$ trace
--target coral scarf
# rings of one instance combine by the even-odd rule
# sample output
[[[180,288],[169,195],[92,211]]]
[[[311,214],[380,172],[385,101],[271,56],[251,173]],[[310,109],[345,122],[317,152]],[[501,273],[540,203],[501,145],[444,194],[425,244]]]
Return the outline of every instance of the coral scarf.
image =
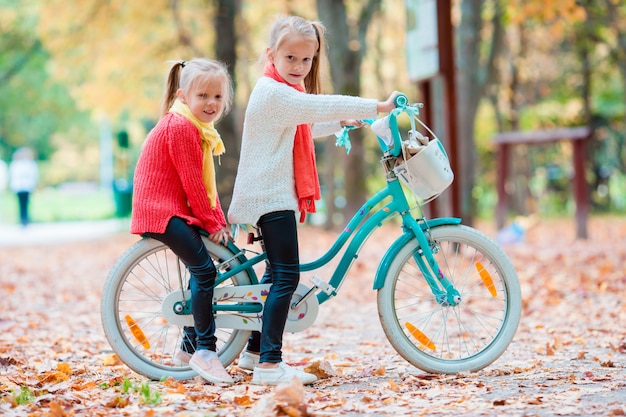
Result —
[[[188,106],[177,99],[172,106],[169,111],[180,114],[196,126],[200,134],[201,140],[201,145],[203,153],[203,179],[210,204],[212,208],[216,208],[217,192],[213,155],[221,155],[226,151],[222,140],[213,123],[204,123],[194,116]]]
[[[316,167],[315,152],[310,124],[302,124],[297,126],[294,141],[293,151],[295,184],[300,214],[300,222],[303,223],[306,217],[306,213],[312,213],[316,212],[315,201],[321,198],[320,186]],[[280,75],[273,64],[268,62],[264,69],[264,75],[282,83],[289,85],[299,91],[304,92],[304,88],[300,85],[291,84],[285,81]]]

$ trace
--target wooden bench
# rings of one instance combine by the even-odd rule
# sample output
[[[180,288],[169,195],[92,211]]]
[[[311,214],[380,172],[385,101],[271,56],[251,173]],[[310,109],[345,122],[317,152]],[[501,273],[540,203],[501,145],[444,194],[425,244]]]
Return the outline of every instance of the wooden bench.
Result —
[[[574,171],[573,190],[576,206],[576,216],[577,237],[584,239],[588,238],[587,221],[589,209],[589,202],[584,162],[586,157],[585,146],[586,140],[591,136],[591,130],[585,126],[578,127],[561,128],[537,131],[512,131],[496,134],[493,138],[493,142],[497,147],[497,189],[498,199],[496,207],[496,224],[499,230],[504,226],[508,211],[508,197],[505,187],[508,175],[510,151],[513,146],[522,144],[531,145],[538,145],[562,141],[572,142],[573,150],[573,167]]]

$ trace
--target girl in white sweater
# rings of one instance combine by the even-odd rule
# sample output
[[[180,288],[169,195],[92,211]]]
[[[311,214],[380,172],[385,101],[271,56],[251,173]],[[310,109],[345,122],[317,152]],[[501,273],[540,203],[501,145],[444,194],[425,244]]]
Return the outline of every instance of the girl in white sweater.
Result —
[[[261,333],[254,332],[247,349],[239,359],[239,367],[254,371],[252,383],[272,385],[289,381],[295,376],[305,384],[315,382],[316,376],[290,367],[282,361],[282,338],[292,296],[299,282],[299,257],[296,212],[300,212],[301,223],[307,214],[315,211],[315,201],[321,198],[312,137],[328,136],[341,129],[342,125],[360,125],[356,119],[375,118],[379,112],[390,112],[394,107],[395,92],[385,101],[346,96],[321,94],[320,63],[325,52],[324,37],[325,27],[319,22],[309,21],[293,15],[276,20],[271,30],[268,48],[265,53],[266,62],[263,77],[259,79],[250,96],[244,122],[240,160],[228,217],[231,224],[254,224],[258,226],[263,237],[268,260],[268,268],[263,281],[272,283],[264,308]]]

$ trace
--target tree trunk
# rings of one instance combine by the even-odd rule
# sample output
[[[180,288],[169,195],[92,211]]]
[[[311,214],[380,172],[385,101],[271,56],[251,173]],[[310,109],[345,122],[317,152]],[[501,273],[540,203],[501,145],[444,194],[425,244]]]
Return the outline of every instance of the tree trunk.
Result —
[[[481,96],[484,81],[479,78],[480,66],[480,33],[482,26],[481,12],[484,1],[462,0],[461,5],[461,18],[457,34],[457,83],[458,105],[457,109],[458,125],[458,144],[457,151],[459,155],[458,159],[461,172],[455,173],[455,181],[459,181],[461,193],[460,199],[461,209],[461,215],[467,224],[472,224],[476,209],[472,196],[472,192],[476,179],[476,154],[474,140],[475,117]]]
[[[616,4],[608,0],[604,0],[604,4],[606,8],[609,22],[608,26],[610,27],[617,41],[617,46],[615,49],[615,59],[622,81],[623,100],[626,101],[626,30],[623,25],[624,19],[624,12],[626,8],[624,5]],[[618,146],[616,146],[618,154],[618,160],[621,165],[622,172],[626,169],[626,148],[624,140],[624,134],[616,135],[616,140],[618,140]],[[621,131],[626,131],[626,112],[623,111]]]
[[[220,201],[226,213],[232,198],[232,191],[237,170],[241,143],[241,126],[238,122],[236,109],[233,105],[231,112],[217,125],[226,148],[226,152],[220,158],[220,162],[217,166],[217,183]],[[241,0],[218,0],[215,18],[216,38],[216,58],[227,65],[231,78],[235,81],[237,35],[236,34],[236,20],[241,11]]]
[[[461,172],[456,176],[456,180],[461,182],[461,212],[464,222],[472,225],[477,209],[477,205],[472,195],[478,174],[477,169],[477,156],[475,142],[475,120],[478,108],[483,97],[488,97],[494,106],[497,124],[501,130],[505,124],[504,118],[497,105],[498,99],[498,92],[493,89],[499,83],[496,63],[501,56],[504,48],[504,2],[497,0],[492,0],[493,15],[491,21],[491,38],[483,42],[481,38],[484,22],[482,12],[486,2],[482,0],[461,0],[461,19],[457,32],[457,75],[459,143],[458,149]],[[486,45],[488,49],[485,59],[481,59],[481,52]]]
[[[344,0],[317,0],[317,8],[319,17],[328,29],[327,36],[329,48],[330,73],[333,81],[335,93],[340,94],[358,96],[361,90],[361,64],[366,49],[365,34],[373,16],[380,6],[380,0],[370,0],[362,7],[356,28],[347,15]],[[335,191],[334,184],[337,173],[335,169],[336,165],[343,167],[343,173],[346,205],[343,211],[344,215],[356,212],[368,197],[366,178],[366,165],[364,159],[363,134],[358,130],[351,133],[352,150],[349,156],[345,157],[343,151],[334,146],[335,137],[330,137],[325,148],[327,153],[335,153],[334,157],[328,158],[336,161],[334,166],[327,165],[327,173],[324,177],[327,182],[326,187],[326,199],[328,206],[328,217],[325,224],[327,228],[333,227],[334,214],[337,208],[333,206],[336,195],[330,195],[329,191]]]

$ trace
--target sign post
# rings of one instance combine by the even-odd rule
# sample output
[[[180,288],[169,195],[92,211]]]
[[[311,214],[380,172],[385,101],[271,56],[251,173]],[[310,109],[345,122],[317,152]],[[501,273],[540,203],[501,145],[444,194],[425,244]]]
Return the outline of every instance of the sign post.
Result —
[[[455,175],[460,175],[460,167],[458,161],[457,148],[458,135],[457,133],[453,28],[451,18],[451,0],[405,0],[407,23],[406,43],[407,67],[410,80],[417,83],[425,104],[424,120],[428,125],[435,126],[433,114],[436,102],[440,102],[440,116],[445,134],[443,142],[447,149],[451,167]],[[460,203],[459,181],[454,181],[451,187],[451,214],[455,216],[461,216]],[[437,100],[433,99],[433,85],[436,81],[442,85],[442,89]],[[438,216],[437,199],[429,204],[429,211],[431,216]]]
[[[439,74],[439,56],[437,14],[437,2],[434,0],[405,0],[406,11],[407,13],[406,53],[409,79],[413,82],[418,82],[432,78]]]

